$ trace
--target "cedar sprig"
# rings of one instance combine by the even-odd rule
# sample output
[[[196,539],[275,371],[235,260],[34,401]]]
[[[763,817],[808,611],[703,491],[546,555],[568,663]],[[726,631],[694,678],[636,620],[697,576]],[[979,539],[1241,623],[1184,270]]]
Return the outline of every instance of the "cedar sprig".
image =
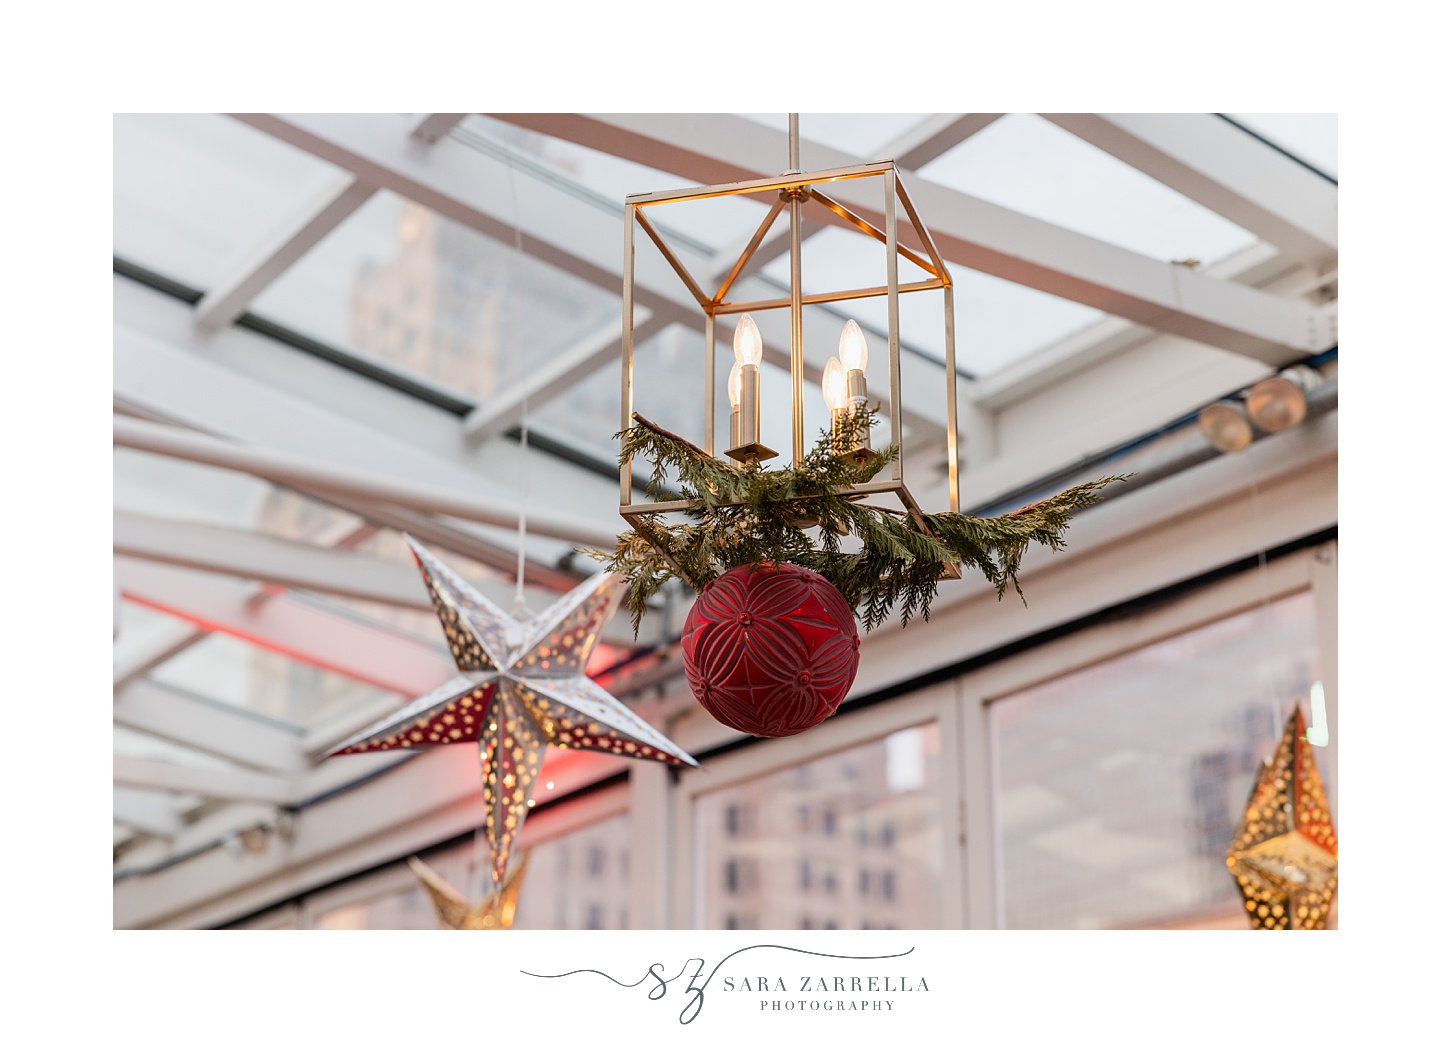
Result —
[[[657,521],[655,516],[635,516],[637,526],[619,536],[615,551],[582,550],[628,581],[625,601],[637,632],[649,600],[674,576],[700,592],[714,577],[738,565],[760,562],[792,563],[818,572],[839,589],[867,630],[883,624],[896,606],[904,626],[917,614],[927,619],[946,565],[980,570],[1002,598],[1010,585],[1023,598],[1017,576],[1025,550],[1035,542],[1058,552],[1065,546],[1064,534],[1073,512],[1096,502],[1103,486],[1130,476],[1116,475],[1081,484],[997,518],[983,518],[947,512],[925,516],[926,534],[904,512],[869,505],[848,497],[846,487],[871,480],[901,452],[896,444],[859,462],[838,454],[839,440],[853,429],[864,432],[877,422],[877,409],[862,406],[849,415],[838,435],[823,431],[799,467],[765,470],[758,462],[740,466],[712,457],[685,439],[635,415],[636,424],[620,434],[622,463],[638,454],[650,461],[652,470],[646,493],[657,501],[680,498],[701,501],[679,524]],[[842,530],[859,537],[863,548],[854,554],[841,550]],[[807,533],[819,526],[817,539]]]

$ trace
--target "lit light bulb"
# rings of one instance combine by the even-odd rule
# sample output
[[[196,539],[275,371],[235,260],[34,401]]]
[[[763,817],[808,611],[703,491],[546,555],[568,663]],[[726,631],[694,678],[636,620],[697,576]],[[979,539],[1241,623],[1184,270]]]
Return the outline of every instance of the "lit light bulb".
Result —
[[[742,391],[743,373],[743,363],[738,361],[734,364],[728,379],[728,395],[733,410],[739,409]]]
[[[1230,401],[1223,401],[1209,404],[1201,410],[1198,419],[1200,427],[1212,447],[1220,452],[1238,452],[1248,447],[1254,438],[1249,418],[1242,403]]]
[[[1309,409],[1306,392],[1321,383],[1319,375],[1307,367],[1295,366],[1258,383],[1247,393],[1246,406],[1249,416],[1256,426],[1267,433],[1276,433],[1294,427],[1304,420]]]
[[[823,394],[827,407],[834,411],[844,410],[848,407],[847,384],[846,375],[840,362],[835,356],[828,360],[823,373],[822,386]]]
[[[842,332],[839,342],[839,353],[842,363],[847,371],[865,371],[868,355],[867,343],[862,330],[855,320],[848,320]]]
[[[758,328],[749,314],[744,314],[736,326],[733,344],[735,356],[739,363],[759,366],[762,359],[762,340]]]

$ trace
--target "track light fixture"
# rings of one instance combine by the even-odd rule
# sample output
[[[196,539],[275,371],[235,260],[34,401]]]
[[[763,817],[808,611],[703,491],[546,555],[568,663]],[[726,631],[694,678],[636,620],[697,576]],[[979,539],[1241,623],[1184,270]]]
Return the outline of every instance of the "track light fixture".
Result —
[[[1245,406],[1237,400],[1226,400],[1213,403],[1201,409],[1198,419],[1200,428],[1213,448],[1222,453],[1236,452],[1247,448],[1254,439],[1254,432]]]
[[[1295,366],[1258,383],[1249,392],[1246,398],[1246,407],[1250,420],[1261,430],[1267,433],[1276,433],[1294,427],[1304,420],[1308,409],[1307,392],[1320,383],[1321,379],[1318,373],[1306,366]]]

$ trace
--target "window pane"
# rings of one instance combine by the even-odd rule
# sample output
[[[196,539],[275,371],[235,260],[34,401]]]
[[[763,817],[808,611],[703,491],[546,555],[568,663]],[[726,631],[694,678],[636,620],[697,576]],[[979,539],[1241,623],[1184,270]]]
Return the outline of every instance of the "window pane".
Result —
[[[1295,699],[1305,700],[1317,669],[1313,606],[1309,593],[1271,603],[1049,682],[993,704],[989,713],[997,776],[996,818],[1002,862],[1002,902],[1007,928],[1092,928],[1144,926],[1235,909],[1238,896],[1223,860],[1261,760],[1272,752]]]
[[[343,345],[481,401],[510,388],[549,359],[600,328],[619,324],[620,298],[614,295],[390,192],[381,190],[257,298],[254,312],[328,344]]]
[[[1163,261],[1194,259],[1209,265],[1256,243],[1256,236],[1036,114],[1012,114],[1002,118],[921,168],[921,176],[965,193]],[[930,227],[933,215],[924,212],[923,217]]]
[[[629,815],[620,814],[534,846],[516,911],[514,929],[628,929]],[[315,929],[438,929],[436,911],[423,885],[412,881],[410,873],[402,887],[377,897],[328,910],[314,918]],[[425,858],[426,863],[473,903],[480,901],[489,885],[487,847],[467,840]]]
[[[156,680],[224,704],[240,707],[303,728],[319,727],[343,713],[369,705],[381,717],[401,703],[397,695],[264,649],[222,633],[214,633],[157,667],[150,675]]]
[[[1338,176],[1338,113],[1229,113],[1230,118],[1315,168],[1333,178]]]
[[[114,254],[203,290],[210,289],[261,244],[293,220],[342,177],[340,169],[231,118],[214,114],[116,114],[114,121]]]
[[[629,840],[630,820],[628,814],[621,814],[568,834],[534,846],[516,914],[515,929],[628,929],[630,863]]]
[[[938,927],[942,869],[942,812],[939,794],[940,744],[936,723],[900,731],[878,740],[701,796],[695,803],[696,855],[696,927],[712,929],[918,929]]]

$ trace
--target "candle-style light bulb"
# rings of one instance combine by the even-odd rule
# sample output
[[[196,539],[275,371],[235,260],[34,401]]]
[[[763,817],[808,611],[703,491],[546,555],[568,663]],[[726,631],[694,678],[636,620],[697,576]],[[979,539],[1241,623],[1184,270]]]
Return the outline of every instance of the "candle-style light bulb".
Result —
[[[833,357],[828,360],[823,373],[822,386],[826,406],[834,412],[846,409],[848,404],[846,373],[837,357]]]
[[[866,340],[860,327],[855,320],[848,320],[842,332],[839,342],[839,354],[843,365],[847,371],[857,370],[864,372],[867,364],[868,352]]]
[[[848,398],[854,407],[860,407],[866,402],[867,396],[865,369],[867,361],[867,346],[865,337],[860,327],[855,320],[848,320],[840,336],[838,352],[845,370],[846,392]]]
[[[749,314],[743,314],[736,327],[733,344],[735,356],[739,363],[755,366],[759,366],[762,359],[762,339],[754,320]]]
[[[733,345],[736,361],[728,381],[728,394],[732,403],[731,426],[731,447],[725,454],[742,463],[759,462],[777,456],[775,452],[759,443],[760,415],[760,366],[762,358],[762,343],[759,331],[750,315],[743,314],[735,329]]]

